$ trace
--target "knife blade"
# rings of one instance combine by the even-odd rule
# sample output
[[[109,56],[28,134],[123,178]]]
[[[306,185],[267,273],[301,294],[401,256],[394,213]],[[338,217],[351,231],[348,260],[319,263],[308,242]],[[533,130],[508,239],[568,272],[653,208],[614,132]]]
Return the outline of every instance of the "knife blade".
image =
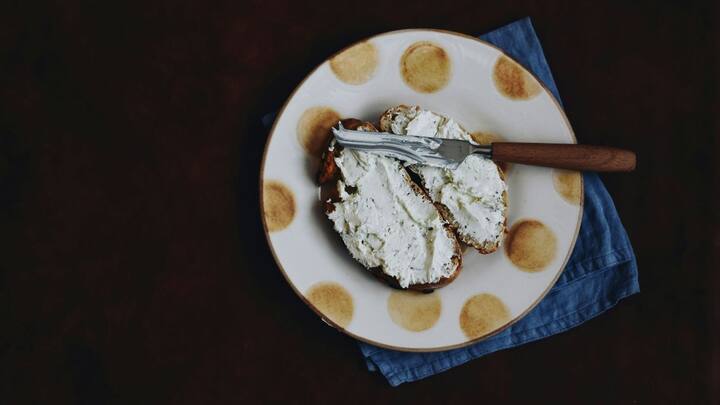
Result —
[[[412,136],[406,135],[398,135],[385,132],[379,132],[347,130],[340,123],[337,128],[333,127],[333,132],[338,143],[345,148],[377,153],[399,159],[406,162],[440,167],[457,168],[469,154],[481,154],[491,158],[491,145],[478,145],[462,140]]]

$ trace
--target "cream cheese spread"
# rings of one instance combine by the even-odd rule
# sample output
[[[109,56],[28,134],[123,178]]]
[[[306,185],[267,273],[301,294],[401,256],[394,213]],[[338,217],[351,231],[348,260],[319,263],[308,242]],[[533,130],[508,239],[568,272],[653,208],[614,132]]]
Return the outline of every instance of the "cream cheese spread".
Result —
[[[420,176],[426,189],[434,201],[445,205],[453,217],[458,233],[463,240],[494,244],[499,243],[502,239],[505,221],[504,214],[506,204],[502,195],[508,189],[495,163],[482,156],[470,155],[455,169],[417,165],[413,165],[409,168]],[[405,113],[394,115],[390,127],[392,133],[417,136],[467,140],[471,140],[471,135],[453,120],[415,106],[403,111]]]
[[[353,257],[367,268],[380,267],[387,274],[397,279],[402,288],[415,284],[434,283],[445,277],[450,277],[457,269],[452,259],[456,252],[456,240],[443,228],[447,224],[432,203],[412,188],[407,174],[399,161],[375,154],[346,149],[340,152],[335,161],[344,178],[337,185],[341,201],[334,203],[334,209],[328,216]]]

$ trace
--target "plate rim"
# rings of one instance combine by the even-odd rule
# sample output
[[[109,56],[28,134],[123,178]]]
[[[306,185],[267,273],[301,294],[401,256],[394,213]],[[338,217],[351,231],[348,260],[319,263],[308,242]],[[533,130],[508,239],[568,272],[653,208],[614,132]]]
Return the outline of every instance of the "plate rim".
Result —
[[[288,96],[277,114],[270,129],[264,147],[260,167],[258,189],[259,212],[263,228],[263,232],[274,261],[287,283],[298,297],[328,325],[344,334],[362,342],[385,349],[407,352],[439,352],[466,347],[499,334],[523,318],[541,302],[555,285],[565,269],[576,244],[584,213],[584,178],[580,175],[580,191],[579,212],[576,227],[567,253],[562,264],[562,268],[539,297],[526,309],[501,327],[489,333],[461,343],[439,347],[421,348],[396,346],[374,341],[351,332],[334,322],[313,305],[295,285],[288,276],[278,258],[271,240],[264,213],[263,197],[264,172],[269,146],[278,123],[290,102],[305,83],[316,71],[335,56],[356,45],[365,42],[384,36],[412,32],[429,32],[445,34],[471,40],[494,49],[520,66],[524,71],[532,76],[548,94],[551,100],[560,113],[562,119],[568,129],[574,144],[578,143],[573,129],[562,106],[550,90],[535,74],[514,58],[495,45],[471,35],[449,30],[430,28],[409,28],[398,30],[388,31],[357,40],[330,55],[316,66],[299,82]]]

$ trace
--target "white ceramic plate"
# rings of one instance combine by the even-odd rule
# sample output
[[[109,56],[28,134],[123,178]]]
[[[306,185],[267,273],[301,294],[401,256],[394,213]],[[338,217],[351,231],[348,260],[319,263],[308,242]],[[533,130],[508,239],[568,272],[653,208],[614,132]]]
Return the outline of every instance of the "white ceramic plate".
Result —
[[[276,262],[295,292],[327,323],[355,338],[384,347],[409,351],[437,351],[464,346],[502,330],[529,312],[545,295],[558,278],[572,250],[582,216],[582,180],[578,173],[511,164],[507,171],[509,202],[508,224],[511,230],[501,250],[484,256],[469,248],[464,252],[462,272],[453,283],[430,294],[400,292],[379,281],[350,257],[322,210],[315,178],[319,147],[325,142],[326,130],[341,117],[377,121],[384,109],[401,104],[416,105],[453,117],[471,132],[480,132],[491,138],[513,141],[575,143],[573,132],[559,104],[535,78],[496,48],[475,38],[449,32],[422,30],[404,30],[375,36],[344,50],[316,68],[293,93],[276,119],[267,143],[261,171],[261,198],[265,231]]]

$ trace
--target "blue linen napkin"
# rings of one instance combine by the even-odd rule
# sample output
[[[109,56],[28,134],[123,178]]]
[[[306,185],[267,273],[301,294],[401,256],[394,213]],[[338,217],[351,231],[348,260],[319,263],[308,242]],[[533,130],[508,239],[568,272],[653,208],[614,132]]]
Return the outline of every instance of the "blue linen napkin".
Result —
[[[370,371],[379,371],[394,386],[428,377],[490,353],[538,340],[573,328],[613,307],[619,300],[639,292],[639,286],[636,260],[628,237],[618,215],[611,198],[597,174],[593,173],[583,173],[584,185],[584,214],[574,250],[566,267],[555,285],[541,302],[526,316],[501,333],[470,346],[442,352],[416,353],[394,351],[359,342],[360,348]],[[497,46],[534,73],[560,102],[560,97],[539,41],[529,18],[524,18],[479,37]],[[269,127],[274,117],[274,113],[263,117],[263,123]]]
[[[584,213],[577,241],[570,259],[558,281],[541,302],[526,316],[501,333],[467,347],[443,352],[425,353],[410,353],[384,349],[364,343],[359,343],[369,370],[381,372],[392,386],[425,378],[493,352],[517,346],[553,335],[577,326],[614,306],[618,301],[639,291],[639,286],[636,260],[628,237],[618,215],[611,198],[597,174],[584,172]],[[534,73],[547,87],[560,102],[560,97],[539,41],[529,18],[524,18],[479,37],[497,46]]]

